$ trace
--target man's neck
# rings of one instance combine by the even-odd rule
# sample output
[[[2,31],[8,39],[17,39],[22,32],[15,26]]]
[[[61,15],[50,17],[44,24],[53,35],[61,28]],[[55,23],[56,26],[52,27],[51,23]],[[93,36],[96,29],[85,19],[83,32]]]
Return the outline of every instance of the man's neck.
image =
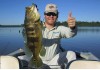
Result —
[[[49,24],[45,23],[46,28],[50,29],[49,30],[53,28],[54,26],[54,24]]]

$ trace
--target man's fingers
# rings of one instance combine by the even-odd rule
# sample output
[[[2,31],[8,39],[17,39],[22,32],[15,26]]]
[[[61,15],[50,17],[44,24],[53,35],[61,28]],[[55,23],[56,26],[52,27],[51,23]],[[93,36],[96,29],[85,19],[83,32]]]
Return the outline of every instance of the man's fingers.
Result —
[[[68,26],[72,28],[73,27],[75,27],[75,21],[76,21],[74,17],[72,17],[72,12],[69,12],[68,17],[68,21],[67,19]]]
[[[75,22],[75,18],[72,17],[68,19],[68,22]]]

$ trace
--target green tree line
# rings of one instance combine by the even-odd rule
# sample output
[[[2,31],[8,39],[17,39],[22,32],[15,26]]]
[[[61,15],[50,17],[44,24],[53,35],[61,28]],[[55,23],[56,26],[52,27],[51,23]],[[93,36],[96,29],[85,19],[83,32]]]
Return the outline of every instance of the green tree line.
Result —
[[[79,26],[100,26],[100,22],[90,22],[80,21],[76,21],[76,25]],[[68,26],[66,21],[62,22],[59,21],[58,20],[57,25],[61,25]]]
[[[23,27],[23,24],[19,25],[0,25],[0,27]]]
[[[100,22],[90,22],[80,21],[76,21],[76,25],[81,27],[82,26],[86,26],[84,27],[88,26],[89,28],[89,26],[96,27],[100,27]],[[23,24],[19,25],[0,25],[0,27],[23,27],[25,25]],[[68,26],[66,21],[61,22],[59,21],[58,20],[56,24],[59,26],[59,25]]]

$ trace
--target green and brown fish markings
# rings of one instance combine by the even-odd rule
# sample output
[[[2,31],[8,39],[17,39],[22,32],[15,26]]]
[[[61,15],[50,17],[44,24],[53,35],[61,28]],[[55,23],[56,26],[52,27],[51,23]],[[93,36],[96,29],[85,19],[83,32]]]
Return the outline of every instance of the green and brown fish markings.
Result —
[[[26,37],[26,41],[27,39],[26,45],[31,51],[33,55],[32,59],[31,60],[31,65],[33,65],[33,67],[37,68],[41,67],[43,63],[42,62],[42,61],[39,56],[40,51],[42,47],[42,43],[41,45],[42,41],[42,30],[40,18],[40,13],[39,15],[38,10],[35,4],[31,4],[33,5],[31,6],[26,7],[25,17],[24,24],[25,31]]]

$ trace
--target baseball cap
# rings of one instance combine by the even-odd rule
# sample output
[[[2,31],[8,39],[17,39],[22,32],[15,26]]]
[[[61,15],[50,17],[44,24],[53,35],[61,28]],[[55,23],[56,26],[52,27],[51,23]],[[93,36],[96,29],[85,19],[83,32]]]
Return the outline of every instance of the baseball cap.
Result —
[[[53,13],[57,14],[58,12],[57,6],[56,5],[51,3],[52,4],[47,4],[45,8],[45,13],[53,12]]]

